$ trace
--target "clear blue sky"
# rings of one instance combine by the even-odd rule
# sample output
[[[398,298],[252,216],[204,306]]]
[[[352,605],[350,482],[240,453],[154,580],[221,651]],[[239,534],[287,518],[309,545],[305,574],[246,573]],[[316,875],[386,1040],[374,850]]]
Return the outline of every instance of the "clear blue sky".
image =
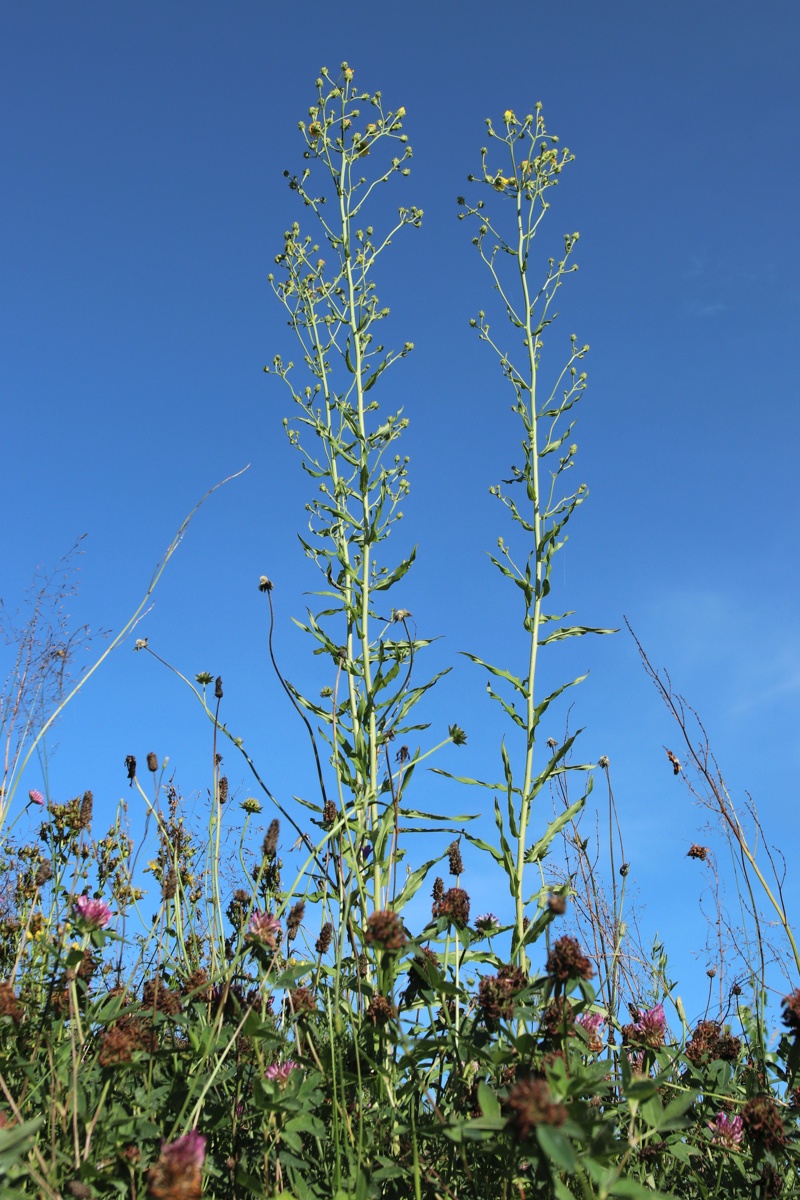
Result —
[[[410,233],[379,279],[381,300],[392,308],[393,341],[418,347],[387,388],[387,402],[406,405],[412,489],[397,552],[419,543],[418,563],[397,601],[413,611],[421,636],[438,636],[430,666],[455,665],[428,712],[433,735],[458,720],[471,741],[440,764],[470,774],[494,774],[501,726],[484,693],[484,677],[456,655],[465,648],[491,660],[518,661],[515,599],[495,581],[484,553],[507,528],[487,491],[517,456],[508,393],[467,320],[489,301],[489,287],[454,204],[485,140],[484,118],[543,101],[548,125],[576,153],[543,232],[543,253],[558,252],[563,231],[580,230],[579,271],[563,294],[561,335],[590,342],[589,389],[577,426],[578,471],[591,489],[555,575],[564,601],[587,625],[620,625],[625,613],[654,660],[701,712],[735,799],[751,791],[771,837],[793,860],[800,848],[796,795],[800,669],[796,382],[792,374],[800,305],[797,55],[800,13],[795,0],[642,2],[366,5],[177,2],[39,3],[0,11],[0,101],[2,112],[0,387],[3,409],[3,506],[0,593],[13,609],[38,564],[49,565],[86,532],[75,619],[117,630],[136,606],[155,564],[185,514],[208,486],[250,462],[249,472],[208,502],[171,565],[140,635],[184,672],[223,674],[227,715],[279,795],[312,790],[304,739],[267,666],[261,573],[275,580],[279,651],[292,680],[314,692],[319,667],[291,625],[317,581],[297,546],[307,485],[281,431],[288,400],[261,367],[292,344],[266,279],[288,223],[302,218],[281,172],[302,165],[297,124],[313,101],[317,70],[349,60],[365,89],[381,89],[390,108],[403,104],[414,155],[406,199],[425,208],[423,231]],[[591,669],[570,721],[585,728],[580,758],[610,757],[632,871],[647,906],[643,926],[661,930],[689,990],[705,987],[702,924],[696,913],[701,871],[684,857],[703,820],[672,776],[662,748],[678,741],[625,632],[553,653],[551,680]],[[209,733],[177,682],[126,645],[104,666],[59,726],[49,780],[56,800],[93,788],[99,813],[111,814],[125,787],[124,755],[167,754],[187,797],[208,787]],[[430,776],[418,782],[419,807],[472,807]],[[241,799],[253,788],[231,753],[224,764]],[[494,905],[473,877],[477,911]],[[790,876],[787,896],[800,911],[800,889]],[[42,784],[33,767],[25,787]]]

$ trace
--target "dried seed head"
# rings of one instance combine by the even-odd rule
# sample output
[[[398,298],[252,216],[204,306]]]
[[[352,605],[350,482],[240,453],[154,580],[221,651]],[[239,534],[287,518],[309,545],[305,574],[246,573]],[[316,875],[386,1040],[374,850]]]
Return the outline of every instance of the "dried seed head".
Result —
[[[162,900],[174,899],[177,889],[177,874],[173,865],[171,866],[162,883]]]
[[[444,896],[444,884],[441,877],[436,877],[432,889],[432,897],[435,902],[438,902]]]
[[[136,758],[132,755],[127,755],[125,761],[125,765],[127,773],[127,777],[130,782],[131,787],[136,775]]]
[[[150,771],[155,774],[158,769],[158,759],[156,753],[151,751],[147,756],[147,766]]]
[[[221,676],[217,676],[215,682],[215,686],[214,695],[216,699],[223,699],[223,691],[222,680]]]
[[[555,915],[561,915],[565,912],[567,904],[565,897],[556,893],[551,893],[548,897],[547,906],[549,911]]]
[[[686,856],[706,862],[711,848],[696,844],[692,844]]]
[[[395,951],[401,949],[405,944],[407,939],[400,916],[391,910],[374,911],[368,918],[365,939],[366,943],[387,951]]]
[[[432,916],[437,917],[448,917],[450,921],[458,925],[466,925],[469,919],[470,903],[469,894],[462,888],[451,888],[445,892],[440,899],[435,901],[432,910]]]
[[[219,804],[221,805],[225,804],[228,798],[229,786],[227,776],[220,776],[218,783],[217,793]]]
[[[301,900],[296,903],[290,910],[286,923],[287,938],[287,942],[290,942],[296,938],[298,931],[303,919],[305,908],[305,902]]]
[[[520,1081],[513,1086],[505,1104],[511,1115],[509,1123],[517,1139],[523,1142],[529,1140],[536,1125],[562,1125],[568,1115],[564,1106],[553,1101],[548,1084],[543,1078],[528,1078]]]
[[[588,958],[584,956],[578,943],[573,937],[565,936],[556,941],[548,956],[546,967],[547,974],[553,979],[559,982],[565,982],[571,978],[579,978],[590,979],[595,972]]]
[[[51,860],[45,859],[40,863],[35,876],[35,883],[37,887],[41,887],[53,877],[53,870]]]
[[[91,824],[93,813],[93,793],[87,790],[82,799],[79,811],[79,829],[88,829]]]
[[[297,1017],[316,1012],[317,1008],[316,1000],[311,989],[306,986],[299,986],[289,991],[288,996],[290,1006],[293,1014]]]
[[[335,802],[331,800],[325,800],[323,807],[323,813],[322,815],[323,823],[326,827],[330,827],[335,823],[337,816],[337,808]]]
[[[463,873],[464,869],[463,861],[458,840],[455,840],[448,848],[449,871],[451,875],[458,876]]]
[[[262,851],[264,859],[273,860],[276,856],[279,833],[279,823],[278,819],[273,819],[269,826],[264,839]]]
[[[368,1020],[375,1026],[385,1026],[396,1014],[396,1009],[389,998],[380,994],[376,994],[372,998],[365,1014]]]
[[[322,927],[320,934],[315,944],[315,948],[318,954],[323,955],[327,952],[331,944],[333,932],[333,926],[330,922],[326,922]]]

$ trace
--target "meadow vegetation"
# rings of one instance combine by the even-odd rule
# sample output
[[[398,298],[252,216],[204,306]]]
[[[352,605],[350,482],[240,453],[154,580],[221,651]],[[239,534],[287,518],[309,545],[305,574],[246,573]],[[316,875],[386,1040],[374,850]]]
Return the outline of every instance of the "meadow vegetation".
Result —
[[[508,733],[483,778],[459,777],[464,813],[416,808],[414,782],[444,745],[464,746],[467,734],[455,724],[434,737],[424,713],[438,679],[423,672],[428,639],[402,604],[402,582],[414,559],[389,555],[408,489],[409,463],[400,446],[414,403],[389,413],[378,403],[385,375],[414,349],[383,344],[386,308],[376,292],[380,260],[423,222],[421,209],[393,201],[411,167],[403,110],[362,89],[345,63],[335,77],[323,69],[301,134],[302,168],[287,180],[303,221],[286,230],[269,280],[297,343],[297,364],[277,355],[267,368],[292,403],[285,430],[311,486],[301,547],[319,571],[319,590],[301,625],[329,680],[318,695],[306,696],[281,672],[270,578],[255,579],[269,618],[269,656],[315,770],[317,794],[300,802],[274,795],[252,752],[225,723],[223,678],[177,672],[208,717],[214,770],[204,831],[155,753],[125,759],[125,782],[149,816],[142,841],[132,844],[124,806],[100,833],[91,790],[65,801],[33,787],[28,764],[71,695],[68,665],[86,633],[65,627],[60,579],[43,580],[25,622],[8,631],[16,654],[2,698],[4,749],[0,863],[0,1197],[262,1200],[468,1200],[758,1197],[799,1196],[800,963],[777,864],[752,807],[739,815],[692,711],[642,656],[682,739],[669,758],[732,848],[743,915],[741,929],[717,923],[719,975],[704,1018],[690,1026],[677,999],[664,947],[642,948],[626,891],[627,872],[608,762],[580,763],[573,734],[545,738],[541,730],[580,679],[542,694],[537,665],[565,640],[615,632],[581,625],[559,607],[551,568],[587,490],[575,484],[573,426],[585,391],[587,346],[555,327],[556,300],[574,268],[577,233],[537,257],[551,195],[573,158],[547,130],[541,106],[492,124],[455,211],[486,279],[486,306],[470,323],[496,361],[519,428],[516,465],[491,490],[504,526],[491,560],[508,585],[509,617],[519,625],[520,661],[495,665],[472,654],[476,682],[506,714]],[[465,847],[501,880],[499,912],[473,913]],[[777,1037],[771,1036],[765,991],[775,938],[789,968]],[[241,833],[236,860],[221,870],[222,829],[235,805]],[[253,795],[233,802],[224,768],[237,754]],[[711,847],[697,844],[689,852],[714,885],[717,860]],[[306,851],[301,870],[286,872],[286,850],[295,842]],[[593,777],[606,797],[584,829]],[[493,814],[494,836],[472,832],[475,812]],[[130,634],[141,608],[97,662]],[[182,536],[184,526],[154,576],[148,596]],[[598,866],[600,841],[612,865],[605,876]]]

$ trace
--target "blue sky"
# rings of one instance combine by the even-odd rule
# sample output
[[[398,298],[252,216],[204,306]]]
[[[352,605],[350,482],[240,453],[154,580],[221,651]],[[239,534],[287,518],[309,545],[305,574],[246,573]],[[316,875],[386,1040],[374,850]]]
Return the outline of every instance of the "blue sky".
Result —
[[[542,256],[558,251],[564,231],[580,230],[579,270],[562,294],[561,334],[591,343],[589,387],[576,430],[579,475],[591,488],[555,574],[564,601],[587,625],[618,626],[626,615],[651,656],[701,713],[734,798],[752,792],[769,835],[791,859],[800,841],[795,797],[800,699],[796,466],[799,416],[791,362],[800,305],[796,61],[800,16],[795,2],[570,3],[443,4],[278,6],[269,2],[63,5],[44,0],[0,12],[3,182],[0,205],[4,516],[0,594],[13,610],[38,564],[49,566],[86,532],[74,620],[117,630],[137,605],[156,562],[186,513],[209,486],[249,463],[249,471],[206,504],[168,570],[139,634],[189,676],[204,669],[225,679],[227,715],[280,796],[312,789],[304,740],[267,667],[261,573],[275,580],[279,651],[289,677],[314,692],[319,666],[292,625],[317,583],[297,544],[307,487],[281,430],[289,401],[261,367],[292,344],[266,277],[296,208],[282,173],[302,165],[297,124],[313,101],[318,67],[350,61],[365,89],[381,89],[390,108],[403,104],[414,158],[403,201],[425,208],[424,229],[410,232],[379,278],[395,342],[417,345],[386,386],[386,404],[406,406],[412,487],[397,553],[418,542],[418,562],[398,603],[412,610],[421,636],[438,636],[429,664],[454,666],[428,711],[433,737],[453,720],[467,728],[469,746],[439,764],[469,774],[494,774],[501,727],[484,694],[484,677],[456,654],[463,649],[500,662],[520,661],[514,598],[495,581],[485,555],[507,529],[487,490],[515,459],[517,436],[500,376],[467,324],[491,293],[454,203],[485,142],[484,119],[543,102],[548,125],[575,153],[542,233]],[[609,756],[633,874],[646,907],[641,923],[664,934],[685,994],[705,994],[697,865],[684,858],[704,819],[672,776],[662,748],[678,741],[626,633],[555,650],[545,672],[553,682],[590,669],[570,719],[584,728],[580,758]],[[187,797],[200,797],[209,783],[210,740],[202,716],[172,678],[126,645],[111,658],[59,724],[51,764],[52,797],[63,800],[90,787],[103,814],[125,794],[124,755],[167,754]],[[419,807],[473,805],[430,776],[418,784]],[[253,788],[231,754],[224,765],[241,798]],[[798,886],[790,876],[786,896],[799,908]],[[33,766],[25,787],[42,784]]]

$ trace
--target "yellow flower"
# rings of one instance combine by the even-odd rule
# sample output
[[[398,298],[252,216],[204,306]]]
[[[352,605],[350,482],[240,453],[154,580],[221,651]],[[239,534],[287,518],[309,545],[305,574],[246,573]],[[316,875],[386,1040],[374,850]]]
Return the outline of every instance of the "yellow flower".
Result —
[[[399,118],[406,116],[406,111],[405,107],[401,106],[397,111],[395,115]]]
[[[515,113],[510,109],[506,109],[503,115],[503,119],[506,124],[509,124],[516,121]]]

